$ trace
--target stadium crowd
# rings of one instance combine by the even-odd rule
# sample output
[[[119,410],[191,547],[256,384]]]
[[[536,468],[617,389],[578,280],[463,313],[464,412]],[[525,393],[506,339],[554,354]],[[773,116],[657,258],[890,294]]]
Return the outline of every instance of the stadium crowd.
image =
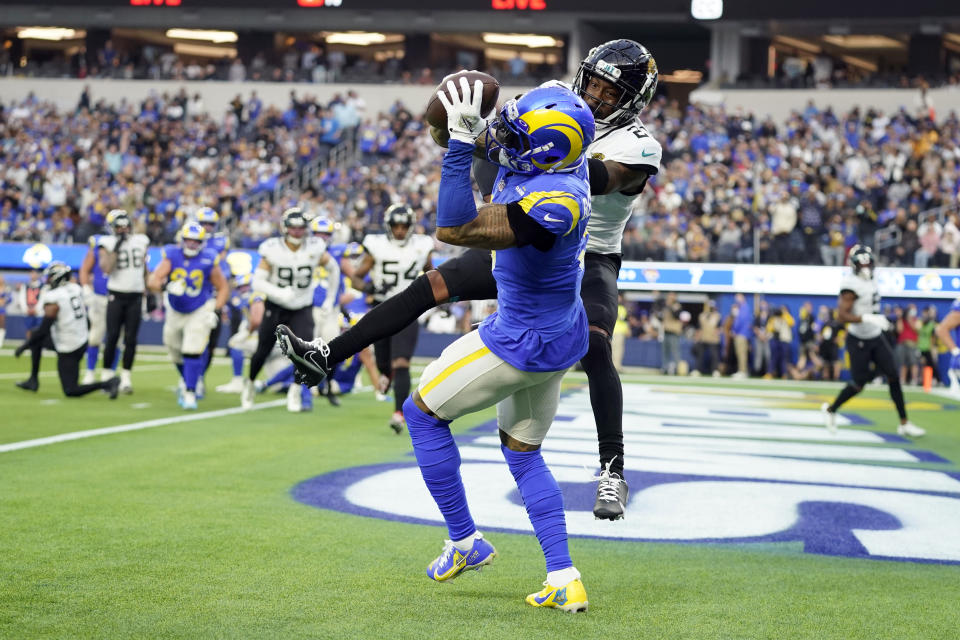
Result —
[[[183,89],[174,95],[162,94],[140,103],[105,104],[85,91],[76,110],[66,113],[34,98],[0,105],[0,162],[3,194],[0,206],[0,240],[81,242],[101,227],[104,213],[115,206],[129,209],[156,245],[167,241],[192,209],[209,204],[222,212],[237,246],[253,247],[276,231],[281,210],[295,203],[344,223],[357,238],[375,224],[390,201],[409,200],[426,231],[431,230],[441,149],[432,143],[418,117],[400,103],[374,117],[354,92],[325,103],[292,92],[289,105],[264,105],[255,93],[235,98],[223,117],[208,114],[200,96]],[[856,242],[873,245],[880,230],[895,231],[900,241],[879,246],[881,262],[910,266],[956,266],[960,257],[960,223],[957,206],[960,183],[960,122],[956,114],[914,113],[904,108],[894,114],[859,108],[843,115],[811,104],[782,122],[716,106],[688,106],[660,97],[646,110],[643,120],[664,146],[663,168],[634,204],[635,212],[624,238],[623,251],[626,260],[842,264],[846,250]],[[277,189],[344,141],[356,146],[356,153],[297,188]],[[940,207],[939,215],[920,215]]]

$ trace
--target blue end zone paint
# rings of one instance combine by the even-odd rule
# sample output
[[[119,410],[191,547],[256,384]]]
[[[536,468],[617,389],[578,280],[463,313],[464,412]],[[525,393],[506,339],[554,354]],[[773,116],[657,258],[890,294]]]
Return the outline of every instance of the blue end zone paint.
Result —
[[[855,425],[859,426],[864,425],[871,425],[874,423],[872,421],[859,415],[855,414],[850,414],[841,412],[840,415],[849,420],[851,425]]]
[[[558,415],[554,417],[554,422],[567,422],[575,420],[576,416]]]
[[[765,417],[769,418],[770,416],[769,412],[741,411],[714,409],[711,408],[707,411],[712,414],[725,415],[745,416],[760,417]]]
[[[951,461],[933,452],[922,450],[908,450],[908,453],[916,458],[919,462],[951,464]]]
[[[894,433],[883,432],[877,431],[873,431],[876,435],[882,438],[885,442],[890,443],[900,444],[905,443],[911,443],[912,441],[904,437]]]

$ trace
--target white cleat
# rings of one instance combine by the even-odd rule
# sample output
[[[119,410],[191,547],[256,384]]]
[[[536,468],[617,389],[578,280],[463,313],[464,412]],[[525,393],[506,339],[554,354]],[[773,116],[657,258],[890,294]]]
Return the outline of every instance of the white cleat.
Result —
[[[181,407],[185,410],[195,410],[198,408],[196,395],[194,392],[186,391],[182,394]]]
[[[246,410],[250,409],[254,406],[255,390],[253,381],[249,379],[245,379],[243,382],[243,388],[241,394],[241,407]]]
[[[219,393],[227,393],[238,394],[243,392],[244,386],[244,380],[242,376],[236,376],[232,378],[230,382],[217,386],[215,390]]]
[[[104,382],[108,381],[117,376],[115,370],[109,369],[102,369],[100,373],[100,381]]]
[[[197,381],[195,391],[197,399],[203,399],[205,396],[205,383],[202,378]]]
[[[824,417],[825,426],[831,435],[837,435],[836,417],[836,413],[829,411],[829,403],[823,403],[821,407]]]
[[[133,392],[130,370],[122,369],[120,373],[120,379],[119,392],[125,394],[132,394]]]
[[[287,392],[287,408],[288,412],[297,413],[301,412],[302,408],[302,399],[300,385],[296,384],[291,384]]]
[[[923,436],[926,432],[925,430],[913,424],[912,422],[908,421],[908,422],[898,425],[897,431],[898,435],[907,437],[916,438]]]
[[[90,369],[86,369],[83,374],[81,378],[80,384],[84,385],[93,384],[95,381],[95,375],[94,371]]]

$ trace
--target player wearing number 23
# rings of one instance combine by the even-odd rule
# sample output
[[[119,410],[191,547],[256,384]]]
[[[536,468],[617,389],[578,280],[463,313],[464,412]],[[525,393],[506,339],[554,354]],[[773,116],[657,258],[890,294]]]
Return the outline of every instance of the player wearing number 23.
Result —
[[[163,333],[163,341],[182,376],[183,383],[178,400],[182,408],[192,410],[197,408],[196,386],[204,365],[203,355],[213,326],[219,323],[222,308],[229,296],[229,286],[219,267],[219,257],[215,250],[203,248],[206,232],[199,223],[189,222],[181,229],[179,245],[169,245],[164,248],[161,261],[148,278],[148,285],[152,291],[165,291],[165,319]]]

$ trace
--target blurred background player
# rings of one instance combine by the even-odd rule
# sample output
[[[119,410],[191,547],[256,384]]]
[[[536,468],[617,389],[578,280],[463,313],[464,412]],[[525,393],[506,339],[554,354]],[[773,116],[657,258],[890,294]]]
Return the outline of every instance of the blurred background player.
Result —
[[[883,333],[891,328],[891,321],[880,313],[880,296],[875,277],[875,262],[872,250],[865,245],[854,245],[849,254],[849,262],[852,272],[843,277],[837,309],[837,322],[847,324],[846,348],[850,362],[851,379],[831,404],[824,403],[825,424],[830,433],[836,433],[836,413],[845,402],[859,393],[867,383],[879,374],[885,375],[891,398],[895,405],[900,421],[897,431],[900,436],[919,437],[925,435],[925,431],[908,420],[899,374],[893,350],[887,338]]]
[[[230,240],[228,235],[220,229],[220,216],[217,211],[209,207],[202,207],[195,212],[195,219],[205,231],[205,248],[214,251],[218,257],[218,264],[229,287],[231,280],[230,266],[226,259],[230,246]],[[198,395],[202,398],[205,385],[204,378],[213,360],[214,353],[218,343],[223,319],[212,328],[204,358],[203,374],[198,382]]]
[[[316,276],[317,283],[314,291],[313,306],[314,336],[329,341],[339,335],[342,317],[340,299],[346,288],[346,279],[341,266],[341,273],[335,290],[328,289],[325,268],[319,267]],[[340,225],[326,218],[317,217],[310,222],[312,235],[321,239],[327,244],[327,251],[339,266],[349,246],[345,243],[333,243],[334,234]],[[340,406],[332,381],[326,381],[321,391],[333,406]],[[309,398],[309,387],[305,387],[307,392]]]
[[[425,271],[432,269],[431,260],[434,244],[429,236],[411,232],[416,218],[413,211],[407,204],[397,203],[390,206],[384,214],[384,233],[366,235],[362,243],[364,252],[357,267],[344,266],[347,275],[352,278],[355,287],[363,288],[363,277],[370,273],[373,290],[373,304],[377,305],[404,290]],[[398,434],[404,429],[403,404],[410,392],[410,362],[416,347],[420,326],[415,317],[411,322],[392,335],[374,342],[374,354],[381,379],[379,391],[384,394],[389,386],[393,385],[395,410],[388,425]]]
[[[43,286],[40,270],[32,270],[26,283],[21,284],[17,291],[17,296],[20,309],[24,310],[24,324],[26,331],[25,338],[29,340],[34,330],[42,323],[43,310],[39,302]],[[52,348],[52,343],[47,339],[45,345],[43,342],[37,343],[31,348],[31,373],[27,380],[16,383],[19,388],[34,391],[38,390],[38,378],[41,361],[41,353],[43,348]]]
[[[5,339],[6,327],[6,308],[12,302],[12,297],[10,292],[6,285],[5,279],[1,273],[0,275],[0,346],[1,348]]]
[[[78,384],[80,362],[87,350],[88,326],[82,288],[70,280],[71,268],[63,262],[52,262],[44,271],[46,286],[40,299],[44,314],[41,323],[15,351],[17,358],[26,350],[37,351],[49,338],[58,355],[57,360],[58,374],[64,394],[68,397],[78,397],[101,389],[107,391],[111,399],[116,399],[120,380],[115,377],[107,381],[89,384]]]
[[[950,360],[948,366],[949,388],[951,393],[960,397],[960,297],[952,303],[948,313],[937,326],[936,333],[938,338],[950,354]]]
[[[276,343],[275,329],[280,323],[298,327],[297,331],[306,335],[314,334],[312,310],[314,271],[321,263],[327,270],[329,290],[336,290],[340,275],[340,267],[326,251],[326,244],[322,239],[309,236],[307,218],[298,206],[285,210],[283,217],[283,236],[267,239],[259,247],[260,260],[254,273],[253,286],[256,292],[263,294],[265,301],[252,303],[250,329],[259,331],[257,348],[251,359],[249,373],[241,397],[241,407],[252,408],[255,394],[254,382]],[[301,391],[292,384],[287,397],[289,411],[299,411],[302,403]],[[262,309],[262,322],[255,321],[261,312],[255,310],[256,305]]]
[[[251,355],[256,347],[255,339],[247,354],[243,346],[232,346],[250,337],[248,318],[253,275],[248,273],[235,276],[233,280],[233,287],[227,304],[230,326],[230,340],[228,344],[228,353],[231,360],[232,372],[232,377],[230,382],[217,386],[216,391],[222,393],[241,393],[243,389],[243,365],[245,357]],[[240,336],[237,340],[233,340],[236,336]]]
[[[142,317],[143,298],[147,268],[147,249],[150,239],[145,235],[133,232],[131,220],[127,212],[118,208],[108,214],[107,221],[113,231],[113,235],[101,236],[99,243],[99,260],[101,268],[107,276],[108,302],[103,366],[106,370],[113,365],[121,329],[124,333],[124,345],[120,378],[120,392],[132,393],[131,370],[135,359],[138,333]]]
[[[83,385],[93,383],[96,366],[99,359],[100,348],[106,333],[106,315],[108,300],[107,276],[100,267],[100,256],[99,245],[102,235],[94,234],[88,241],[89,247],[79,270],[79,282],[83,289],[90,327],[86,358],[86,366],[82,378]],[[101,371],[101,381],[112,378],[118,362],[116,354],[109,367],[104,367]]]
[[[204,248],[206,233],[203,227],[195,222],[189,222],[179,232],[179,245],[165,246],[161,261],[147,279],[150,290],[157,292],[165,291],[165,310],[163,341],[182,378],[183,386],[178,392],[178,402],[184,410],[195,410],[197,406],[197,385],[204,368],[204,352],[210,337],[210,328],[220,322],[222,309],[229,296],[230,290],[225,278],[219,267],[219,255],[212,249]]]

